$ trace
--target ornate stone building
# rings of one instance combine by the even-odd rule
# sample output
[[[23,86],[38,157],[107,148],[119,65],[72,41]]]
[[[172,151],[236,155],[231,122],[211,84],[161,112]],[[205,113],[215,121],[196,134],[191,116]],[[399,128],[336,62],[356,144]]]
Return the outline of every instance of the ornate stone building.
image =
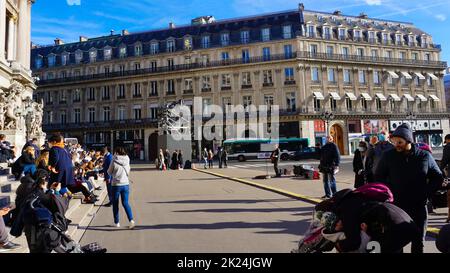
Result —
[[[342,153],[349,153],[353,148],[351,142],[365,135],[391,131],[398,122],[411,121],[415,117],[416,136],[428,143],[450,130],[445,105],[443,73],[447,63],[440,61],[440,46],[434,44],[431,36],[410,23],[388,21],[370,18],[363,14],[356,16],[343,15],[338,11],[331,13],[307,11],[301,3],[297,10],[233,19],[216,21],[211,16],[196,18],[189,25],[176,27],[172,24],[166,29],[131,34],[126,31],[108,36],[91,38],[80,37],[80,42],[65,44],[58,38],[52,46],[33,48],[32,55],[34,74],[39,77],[37,99],[45,102],[44,131],[63,131],[89,145],[126,145],[134,158],[153,159],[156,155],[155,139],[157,107],[162,103],[182,100],[189,106],[195,96],[201,96],[205,107],[210,104],[225,105],[276,104],[280,106],[280,136],[309,138],[311,145],[323,141],[324,129],[321,113],[331,110],[336,118],[330,123],[331,133],[335,135]]]
[[[39,104],[32,101],[33,92],[36,88],[30,67],[31,44],[30,40],[31,30],[31,7],[35,0],[0,0],[0,112],[0,133],[7,135],[7,140],[13,143],[19,151],[25,143],[27,138],[38,137],[43,141],[42,126],[43,104]]]

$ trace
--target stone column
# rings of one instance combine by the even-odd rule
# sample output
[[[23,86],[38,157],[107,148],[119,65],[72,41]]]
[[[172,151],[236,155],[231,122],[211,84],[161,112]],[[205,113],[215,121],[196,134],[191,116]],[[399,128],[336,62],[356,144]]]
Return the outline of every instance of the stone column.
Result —
[[[10,17],[8,20],[8,30],[9,35],[8,40],[8,45],[7,43],[8,48],[7,53],[8,51],[7,60],[9,61],[13,61],[16,59],[15,48],[15,42],[16,38],[15,33],[16,35],[15,24],[15,19],[17,18]],[[20,40],[19,43],[21,42]]]
[[[0,0],[0,62],[2,62],[6,64],[5,52],[6,40],[6,0]]]
[[[30,51],[30,45],[26,43],[28,42],[27,36],[29,36],[30,30],[30,26],[26,24],[30,22],[28,19],[28,0],[19,0],[19,8],[18,29],[18,33],[17,56],[17,60],[21,66],[26,67],[26,64],[30,62],[27,59],[29,55],[27,51]]]

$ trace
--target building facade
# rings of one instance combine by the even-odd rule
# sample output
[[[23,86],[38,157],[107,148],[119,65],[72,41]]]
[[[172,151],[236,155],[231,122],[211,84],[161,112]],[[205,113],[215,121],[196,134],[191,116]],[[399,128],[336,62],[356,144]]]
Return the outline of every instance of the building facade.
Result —
[[[25,142],[27,137],[34,136],[32,137],[40,136],[42,132],[36,128],[42,128],[42,123],[38,123],[38,118],[26,119],[32,117],[31,110],[37,115],[39,106],[31,101],[33,92],[36,88],[30,67],[31,53],[31,7],[35,0],[0,0],[0,133],[5,134],[8,141],[15,145],[19,151]]]
[[[127,32],[89,39],[81,36],[78,43],[65,44],[57,38],[52,46],[33,48],[31,59],[35,76],[39,77],[37,99],[45,102],[44,126],[45,132],[62,131],[88,145],[125,145],[135,159],[154,159],[156,155],[157,107],[163,103],[183,100],[186,105],[191,105],[194,97],[201,97],[205,105],[280,105],[280,137],[309,137],[311,145],[324,140],[325,132],[321,116],[324,111],[331,111],[335,117],[330,124],[330,130],[343,154],[350,154],[354,140],[368,134],[388,133],[401,121],[414,123],[417,136],[423,135],[419,140],[431,143],[432,138],[450,131],[445,103],[443,73],[447,63],[440,61],[440,46],[434,44],[431,36],[409,23],[387,21],[369,18],[365,15],[347,17],[338,11],[331,13],[307,11],[301,3],[296,10],[243,18],[216,21],[211,17],[195,18],[190,25],[177,27],[171,23],[167,29],[131,34]]]

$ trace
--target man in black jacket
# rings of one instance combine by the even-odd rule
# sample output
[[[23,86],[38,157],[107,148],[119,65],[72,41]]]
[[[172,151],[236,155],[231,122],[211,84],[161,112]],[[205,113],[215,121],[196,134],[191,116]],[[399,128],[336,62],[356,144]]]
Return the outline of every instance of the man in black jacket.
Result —
[[[337,145],[333,143],[333,137],[328,135],[327,139],[327,143],[322,147],[321,151],[321,155],[319,169],[320,172],[323,173],[323,179],[325,194],[322,198],[331,198],[337,191],[336,182],[335,178],[336,170],[339,166],[340,162],[340,154]]]
[[[375,171],[375,179],[380,182],[385,184],[390,188],[394,195],[394,203],[410,215],[420,230],[420,238],[412,241],[411,253],[423,253],[423,241],[425,238],[427,223],[428,213],[426,205],[428,196],[439,189],[443,183],[443,175],[430,153],[419,149],[413,144],[413,134],[408,124],[403,124],[396,129],[392,136],[391,140],[395,148],[384,152],[379,162]]]
[[[440,167],[443,173],[445,174],[445,170],[448,166],[450,162],[450,134],[449,134],[445,136],[445,143],[446,145],[444,146],[443,155],[442,159],[440,163]]]

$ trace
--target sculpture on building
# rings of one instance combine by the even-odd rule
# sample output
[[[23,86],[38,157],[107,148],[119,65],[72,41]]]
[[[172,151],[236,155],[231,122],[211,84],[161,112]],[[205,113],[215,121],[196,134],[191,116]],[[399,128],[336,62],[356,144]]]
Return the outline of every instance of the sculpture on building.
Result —
[[[18,82],[13,82],[9,90],[7,90],[5,98],[5,112],[4,116],[5,122],[4,130],[16,130],[20,129],[21,125],[22,111],[22,99],[21,95],[24,91],[24,87]]]

